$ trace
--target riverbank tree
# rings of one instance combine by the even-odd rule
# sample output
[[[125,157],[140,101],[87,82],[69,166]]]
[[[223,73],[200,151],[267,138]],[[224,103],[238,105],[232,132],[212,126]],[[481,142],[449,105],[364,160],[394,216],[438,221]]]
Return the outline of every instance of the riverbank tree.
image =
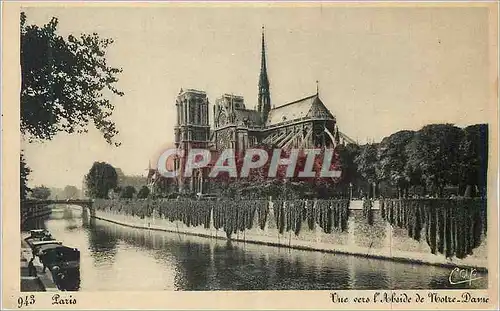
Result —
[[[137,194],[137,198],[142,199],[148,198],[150,194],[150,189],[146,186],[142,186]]]
[[[20,158],[20,196],[21,200],[23,200],[27,199],[28,194],[33,190],[28,187],[28,177],[31,172],[31,170],[27,164],[25,159],[24,156],[23,151],[21,151]]]
[[[85,176],[86,191],[86,195],[91,198],[108,198],[109,191],[117,188],[118,183],[118,179],[117,174],[115,168],[111,165],[105,162],[94,162],[88,173]]]
[[[488,126],[485,124],[478,124],[469,126],[464,129],[464,136],[460,143],[459,150],[460,166],[459,175],[461,192],[465,193],[465,196],[478,196],[485,197],[487,188],[488,153]]]
[[[120,198],[127,199],[135,198],[134,197],[137,191],[136,190],[133,186],[125,186],[122,190],[120,194]]]
[[[64,198],[69,199],[75,199],[79,197],[80,196],[80,192],[76,186],[70,185],[66,185],[64,189],[63,190],[63,194]]]
[[[31,197],[35,199],[44,200],[48,199],[50,197],[51,193],[50,189],[47,187],[43,185],[35,187],[34,187],[31,192]]]
[[[374,189],[373,184],[378,185],[382,183],[389,185],[384,191],[370,191],[370,196],[401,197],[408,197],[413,195],[422,196],[444,197],[452,193],[456,195],[470,197],[480,196],[484,197],[486,193],[488,160],[488,124],[477,124],[462,128],[449,124],[429,124],[417,131],[400,131],[385,138],[378,144],[367,144],[360,147],[361,151],[354,160],[359,174],[371,185],[369,189]],[[447,188],[452,190],[447,193]]]
[[[415,131],[404,130],[395,133],[383,139],[378,148],[377,154],[376,177],[379,182],[385,181],[393,188],[395,188],[399,197],[408,196],[410,184],[410,179],[407,173],[406,165],[408,161],[408,156],[405,149],[414,137]]]
[[[118,76],[123,69],[110,66],[107,61],[107,54],[109,46],[113,43],[112,39],[100,37],[97,33],[76,35],[69,34],[66,38],[58,34],[58,20],[55,16],[46,24],[41,26],[28,24],[26,13],[20,12],[20,53],[21,81],[20,104],[20,128],[22,136],[27,142],[51,140],[59,132],[74,133],[86,133],[90,123],[101,132],[107,143],[117,146],[121,144],[115,139],[119,132],[111,118],[115,107],[107,96],[124,96],[123,92],[117,89]],[[25,197],[28,190],[26,183],[30,170],[23,169],[23,158],[21,158],[21,198]]]

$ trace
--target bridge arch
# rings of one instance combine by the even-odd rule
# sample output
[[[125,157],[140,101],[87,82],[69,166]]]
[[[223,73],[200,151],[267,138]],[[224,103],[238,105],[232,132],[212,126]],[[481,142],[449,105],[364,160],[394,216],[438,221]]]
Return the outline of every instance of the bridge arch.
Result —
[[[77,205],[82,207],[82,217],[85,217],[91,219],[95,217],[95,210],[93,206],[93,200],[27,200],[21,202],[21,227],[27,220],[35,218],[40,218],[51,214],[51,205]]]

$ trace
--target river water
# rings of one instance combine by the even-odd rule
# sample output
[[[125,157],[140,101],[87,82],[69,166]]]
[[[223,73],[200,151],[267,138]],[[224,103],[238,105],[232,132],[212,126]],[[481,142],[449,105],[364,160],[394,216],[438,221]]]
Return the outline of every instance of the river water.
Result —
[[[487,288],[487,274],[477,273],[481,279],[472,282],[453,285],[449,284],[449,278],[452,268],[446,268],[365,258],[353,256],[306,251],[244,243],[231,243],[221,240],[139,229],[129,228],[104,221],[83,219],[81,210],[69,208],[55,209],[49,219],[35,223],[30,228],[45,227],[59,240],[63,241],[65,245],[78,248],[81,252],[79,291],[103,291],[212,290],[281,290],[402,289]]]

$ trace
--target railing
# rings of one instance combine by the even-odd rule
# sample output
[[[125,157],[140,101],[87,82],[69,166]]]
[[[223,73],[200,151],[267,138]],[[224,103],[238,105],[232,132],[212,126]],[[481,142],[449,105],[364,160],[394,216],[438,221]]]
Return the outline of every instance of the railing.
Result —
[[[275,124],[262,126],[263,125],[257,126],[250,126],[234,124],[229,124],[219,127],[213,129],[217,131],[231,127],[243,128],[255,131],[261,131],[266,132],[278,128],[287,126],[293,124],[314,121],[335,121],[336,119],[335,117],[331,118],[321,118],[307,117],[308,116],[300,118],[293,119],[281,122]]]
[[[82,204],[87,205],[91,205],[94,201],[90,199],[68,199],[66,200],[27,200],[21,203],[43,204],[47,205],[60,204],[71,204],[80,205]]]

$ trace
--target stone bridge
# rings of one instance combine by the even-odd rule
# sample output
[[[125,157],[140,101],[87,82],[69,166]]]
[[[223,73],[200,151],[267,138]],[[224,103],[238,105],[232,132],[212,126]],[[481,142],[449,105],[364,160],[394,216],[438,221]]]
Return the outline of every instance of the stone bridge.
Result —
[[[95,215],[95,210],[93,206],[93,200],[77,199],[70,199],[66,200],[27,200],[21,202],[21,219],[21,225],[28,219],[38,218],[50,215],[52,207],[50,206],[59,205],[77,205],[82,207],[82,216],[89,217],[87,216],[94,217]]]

